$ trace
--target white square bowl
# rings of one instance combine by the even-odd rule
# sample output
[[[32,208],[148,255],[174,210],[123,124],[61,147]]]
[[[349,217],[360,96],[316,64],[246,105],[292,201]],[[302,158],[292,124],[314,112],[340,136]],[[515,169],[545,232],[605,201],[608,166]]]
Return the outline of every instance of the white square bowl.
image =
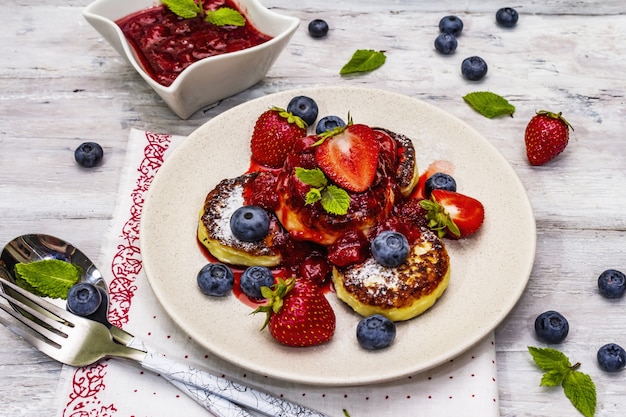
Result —
[[[278,14],[267,9],[257,0],[233,0],[243,14],[259,31],[272,37],[272,39],[260,45],[239,51],[205,58],[194,63],[182,71],[170,86],[163,86],[153,79],[144,69],[131,46],[115,21],[128,15],[159,4],[156,0],[97,0],[83,10],[83,16],[105,39],[114,49],[132,65],[139,74],[180,118],[186,119],[201,108],[245,90],[262,79],[288,43],[300,23],[299,19]]]

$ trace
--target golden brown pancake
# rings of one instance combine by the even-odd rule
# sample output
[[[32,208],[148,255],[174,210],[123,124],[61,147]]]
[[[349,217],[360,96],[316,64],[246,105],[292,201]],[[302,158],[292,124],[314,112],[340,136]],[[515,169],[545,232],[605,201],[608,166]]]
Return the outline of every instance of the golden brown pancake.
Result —
[[[198,238],[214,257],[222,262],[233,265],[252,266],[256,265],[270,267],[278,266],[282,260],[280,253],[273,247],[274,239],[284,231],[273,213],[268,212],[270,219],[270,231],[264,239],[256,242],[244,242],[234,237],[230,228],[230,218],[234,211],[245,204],[244,195],[245,186],[255,177],[256,173],[251,173],[235,178],[222,180],[207,196],[200,214],[198,229]]]
[[[374,314],[381,314],[394,321],[408,320],[422,313],[431,307],[443,293],[448,286],[450,274],[450,262],[448,253],[442,240],[429,230],[424,229],[419,237],[411,245],[408,259],[401,266],[393,268],[380,265],[371,256],[364,263],[343,268],[333,268],[333,281],[337,296],[364,317]]]

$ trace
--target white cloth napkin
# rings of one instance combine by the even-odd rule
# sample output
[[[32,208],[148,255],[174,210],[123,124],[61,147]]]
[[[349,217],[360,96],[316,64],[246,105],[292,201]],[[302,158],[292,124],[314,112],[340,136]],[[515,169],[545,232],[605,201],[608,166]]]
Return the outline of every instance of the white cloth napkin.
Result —
[[[332,417],[342,417],[345,409],[351,417],[421,416],[438,417],[499,417],[499,406],[493,333],[462,355],[435,369],[406,378],[382,384],[354,387],[324,387],[295,384],[257,375],[215,358],[196,344],[173,323],[156,299],[143,272],[139,242],[139,224],[145,194],[154,176],[170,152],[184,137],[131,130],[125,164],[119,190],[117,207],[109,232],[104,241],[98,262],[111,291],[110,320],[171,358],[211,369],[218,373],[261,388],[269,392],[325,413]],[[118,360],[109,360],[84,368],[64,367],[59,387],[61,402],[57,417],[95,416],[106,417],[197,417],[210,415],[207,411],[162,378],[141,370],[138,366]]]

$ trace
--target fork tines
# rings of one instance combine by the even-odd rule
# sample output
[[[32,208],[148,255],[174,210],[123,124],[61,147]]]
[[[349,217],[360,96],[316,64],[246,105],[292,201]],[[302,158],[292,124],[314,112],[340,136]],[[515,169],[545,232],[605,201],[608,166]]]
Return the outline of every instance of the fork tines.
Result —
[[[0,296],[9,303],[0,303],[0,308],[4,311],[23,324],[27,328],[19,327],[0,316],[0,322],[41,350],[41,341],[57,349],[61,347],[63,342],[67,337],[68,327],[74,327],[73,323],[68,320],[73,316],[61,308],[35,295],[0,277]]]

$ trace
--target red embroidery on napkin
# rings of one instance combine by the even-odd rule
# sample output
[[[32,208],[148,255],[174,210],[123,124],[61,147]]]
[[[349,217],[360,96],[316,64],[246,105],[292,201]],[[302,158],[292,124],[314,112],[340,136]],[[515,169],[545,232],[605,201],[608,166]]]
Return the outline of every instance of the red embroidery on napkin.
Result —
[[[109,308],[109,319],[111,323],[122,328],[128,321],[128,315],[136,287],[134,283],[142,268],[139,245],[139,224],[144,201],[144,195],[151,183],[156,173],[163,163],[165,153],[171,144],[171,135],[157,134],[146,132],[145,137],[148,143],[144,149],[144,157],[137,169],[138,175],[135,182],[135,186],[130,195],[132,202],[129,212],[129,217],[123,226],[117,242],[117,251],[111,263],[113,278],[109,286],[110,293]],[[110,417],[118,411],[113,404],[106,406],[101,404],[97,397],[98,393],[105,389],[104,377],[106,373],[107,363],[98,363],[93,365],[77,369],[74,374],[72,385],[72,391],[63,413],[63,417],[83,417],[87,416]]]

